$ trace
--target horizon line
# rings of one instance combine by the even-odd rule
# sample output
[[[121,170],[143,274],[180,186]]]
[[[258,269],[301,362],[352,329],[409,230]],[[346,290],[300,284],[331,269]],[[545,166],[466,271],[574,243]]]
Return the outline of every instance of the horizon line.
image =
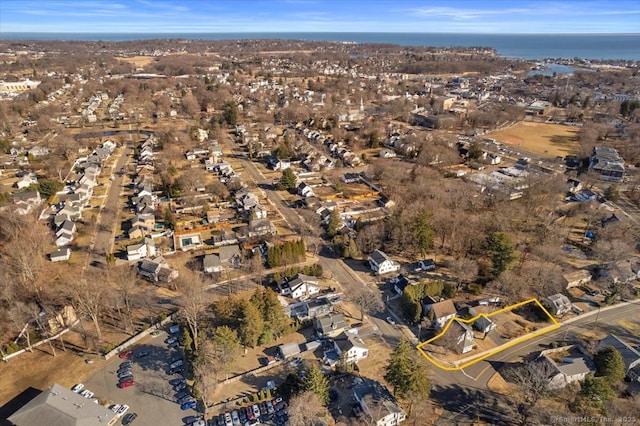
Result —
[[[0,40],[4,35],[11,34],[450,34],[493,35],[640,35],[640,32],[477,32],[455,31],[408,32],[398,31],[288,31],[286,30],[278,31],[271,30],[261,31],[182,31],[175,31],[5,31],[0,34]]]

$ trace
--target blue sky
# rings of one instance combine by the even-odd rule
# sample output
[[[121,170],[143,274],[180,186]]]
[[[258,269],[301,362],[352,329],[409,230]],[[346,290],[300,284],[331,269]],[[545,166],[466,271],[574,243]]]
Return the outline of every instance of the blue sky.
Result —
[[[525,33],[640,33],[640,0],[593,1],[571,0],[547,1],[413,0],[186,0],[0,0],[0,38],[2,32],[93,32],[97,33],[164,32],[408,32]]]

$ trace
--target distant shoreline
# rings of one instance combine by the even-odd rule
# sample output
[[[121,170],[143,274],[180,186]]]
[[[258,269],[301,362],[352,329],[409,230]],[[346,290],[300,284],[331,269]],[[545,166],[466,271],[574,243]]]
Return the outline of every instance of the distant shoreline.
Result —
[[[342,32],[323,33],[309,32],[294,32],[268,33],[264,32],[246,33],[89,33],[5,32],[0,34],[0,41],[16,41],[20,40],[55,41],[118,42],[151,40],[155,39],[228,40],[271,39],[302,41],[387,44],[418,47],[491,47],[501,56],[514,59],[537,60],[552,58],[568,59],[640,61],[640,33],[608,33],[586,34],[569,33],[553,34],[547,33],[541,34],[433,33],[376,33]]]

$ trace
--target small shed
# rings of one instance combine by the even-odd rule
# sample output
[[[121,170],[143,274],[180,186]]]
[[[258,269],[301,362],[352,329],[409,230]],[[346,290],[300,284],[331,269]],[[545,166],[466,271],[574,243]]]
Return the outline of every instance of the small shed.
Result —
[[[301,352],[299,343],[292,342],[290,343],[283,344],[278,347],[278,354],[281,359],[285,360],[292,357],[297,355]]]

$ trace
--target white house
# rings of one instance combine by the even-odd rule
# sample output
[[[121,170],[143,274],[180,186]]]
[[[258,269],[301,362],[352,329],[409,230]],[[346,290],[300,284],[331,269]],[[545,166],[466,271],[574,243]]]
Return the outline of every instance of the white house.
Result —
[[[361,360],[366,358],[368,355],[368,348],[362,339],[353,333],[343,332],[334,339],[334,348],[338,355],[341,356],[346,364],[356,363]]]
[[[57,262],[69,260],[71,252],[70,248],[66,247],[65,248],[59,249],[49,254],[49,255],[51,262]]]
[[[301,274],[297,274],[293,279],[288,282],[290,290],[291,297],[295,299],[306,298],[319,293],[320,289],[317,278]]]
[[[358,403],[362,411],[371,421],[367,424],[379,426],[395,426],[406,420],[406,414],[393,396],[383,385],[376,381],[369,379],[365,379],[353,387],[354,400]]]
[[[127,260],[132,261],[136,261],[147,257],[147,247],[145,243],[141,243],[127,246]]]
[[[211,273],[222,272],[223,268],[222,264],[218,255],[213,254],[209,254],[204,256],[203,261],[203,271],[206,273]]]
[[[385,253],[380,250],[374,250],[369,257],[369,263],[370,267],[376,274],[381,275],[391,272],[399,271],[400,267],[400,264],[390,259]]]
[[[549,387],[553,389],[562,388],[573,382],[583,381],[588,374],[595,373],[595,368],[589,356],[583,353],[571,353],[575,346],[566,346],[560,348],[545,350],[541,352],[536,361],[547,364],[550,371]],[[557,362],[551,354],[556,354],[564,352],[569,356],[564,356]]]
[[[73,241],[73,234],[66,231],[62,231],[57,234],[56,235],[55,245],[59,247],[65,246],[69,244],[69,243]]]
[[[457,311],[453,303],[450,299],[438,301],[436,301],[428,297],[424,305],[424,311],[426,315],[429,311],[433,311],[433,322],[436,329],[440,329],[446,325],[448,321],[455,317]]]

